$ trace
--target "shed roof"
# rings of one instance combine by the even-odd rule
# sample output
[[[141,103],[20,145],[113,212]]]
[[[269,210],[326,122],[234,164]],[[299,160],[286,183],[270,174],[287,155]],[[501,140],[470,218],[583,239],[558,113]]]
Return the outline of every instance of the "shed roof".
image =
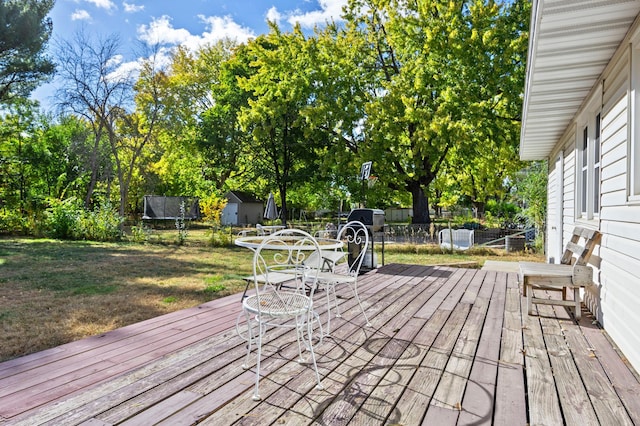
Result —
[[[596,83],[640,11],[640,0],[533,0],[532,9],[528,58],[520,144],[520,157],[524,160],[535,160],[547,158]]]
[[[263,201],[256,198],[255,195],[250,193],[241,191],[234,190],[229,192],[224,196],[228,199],[236,203],[256,203],[263,204]]]

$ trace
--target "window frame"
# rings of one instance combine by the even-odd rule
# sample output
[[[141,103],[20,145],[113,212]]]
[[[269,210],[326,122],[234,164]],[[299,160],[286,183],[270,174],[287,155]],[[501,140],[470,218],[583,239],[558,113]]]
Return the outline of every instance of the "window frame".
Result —
[[[637,116],[640,114],[640,29],[631,40],[630,55],[629,100],[629,104],[628,121],[629,125],[627,163],[628,176],[627,183],[627,202],[630,204],[640,204],[640,117]]]
[[[600,96],[594,96],[581,116],[576,137],[576,178],[577,182],[576,189],[576,219],[588,221],[599,219],[601,205],[601,169],[602,117],[601,106],[598,102]]]

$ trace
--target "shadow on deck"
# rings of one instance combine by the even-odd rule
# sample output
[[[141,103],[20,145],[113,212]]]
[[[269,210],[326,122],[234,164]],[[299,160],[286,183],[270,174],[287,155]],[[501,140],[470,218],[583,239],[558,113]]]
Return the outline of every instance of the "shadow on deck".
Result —
[[[309,366],[296,363],[297,347],[282,329],[268,333],[262,367],[261,402],[251,401],[255,369],[242,370],[245,345],[234,329],[241,307],[239,294],[0,364],[0,425],[73,424],[109,425],[190,424],[344,424],[576,424],[640,424],[640,383],[602,331],[585,315],[577,323],[564,307],[540,306],[538,316],[527,316],[514,273],[444,267],[391,264],[361,276],[361,294],[373,327],[362,328],[363,318],[347,293],[340,300],[344,318],[332,321],[332,337],[315,346],[324,390],[315,390],[314,376]],[[324,297],[318,299],[316,308],[325,319]]]

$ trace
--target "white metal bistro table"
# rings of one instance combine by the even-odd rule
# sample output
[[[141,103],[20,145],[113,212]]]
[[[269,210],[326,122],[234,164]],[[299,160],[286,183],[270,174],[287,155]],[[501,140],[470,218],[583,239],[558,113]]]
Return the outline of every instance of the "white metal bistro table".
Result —
[[[259,225],[261,226],[256,226],[256,229],[260,230],[266,235],[272,234],[278,231],[285,229],[286,227],[282,225]]]
[[[264,240],[273,236],[271,235],[262,235],[260,236],[246,236],[235,238],[234,244],[241,247],[249,248],[253,250],[257,249]],[[336,250],[342,248],[344,245],[343,241],[327,238],[315,238],[321,250]],[[310,244],[307,246],[296,246],[296,249],[301,250],[313,250],[314,246]],[[263,248],[270,249],[275,249],[279,250],[283,247],[280,245],[275,245],[271,247],[267,245]],[[286,233],[279,238],[287,238]]]
[[[326,238],[315,238],[321,250],[322,262],[321,267],[332,268],[334,264],[348,253],[339,250],[345,245],[341,240]],[[246,236],[235,239],[234,244],[240,247],[248,248],[254,252],[262,244],[265,239],[274,237],[271,235],[261,235],[259,236]],[[272,247],[268,244],[264,245],[262,249],[273,250],[282,250],[282,244],[275,243]],[[311,244],[306,245],[296,245],[296,250],[314,250],[315,246]],[[242,298],[245,299],[250,283],[248,279]],[[277,238],[285,239],[289,236],[282,234]],[[290,238],[298,238],[291,235]]]

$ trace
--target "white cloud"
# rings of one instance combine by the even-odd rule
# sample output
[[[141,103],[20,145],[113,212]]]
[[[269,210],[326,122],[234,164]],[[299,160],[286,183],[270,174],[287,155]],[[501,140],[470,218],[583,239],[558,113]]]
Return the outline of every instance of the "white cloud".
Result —
[[[282,18],[282,16],[275,6],[272,6],[268,11],[266,17],[268,21],[274,22],[279,25]]]
[[[249,39],[255,37],[255,34],[252,29],[241,26],[232,20],[232,18],[228,16],[223,17],[215,16],[206,17],[200,14],[199,18],[208,25],[210,32],[203,32],[202,37],[205,43],[217,41],[226,38],[234,39],[239,42],[245,42]]]
[[[109,68],[116,67],[120,65],[123,61],[123,55],[122,57],[121,53],[110,58],[109,59],[105,65]]]
[[[121,57],[119,58],[113,58],[111,65],[115,67],[114,70],[106,75],[105,78],[108,81],[122,81],[127,80],[134,81],[137,77],[141,69],[140,63],[136,61],[122,62]],[[121,62],[118,66],[115,62],[116,61]]]
[[[71,17],[72,21],[81,20],[91,20],[91,17],[89,13],[85,10],[77,9],[72,13]]]
[[[341,20],[342,8],[347,4],[347,0],[319,0],[321,10],[318,10],[305,13],[293,12],[289,14],[287,21],[292,25],[299,23],[304,28],[312,28],[316,25],[322,25],[329,21],[333,21],[337,22]]]
[[[96,6],[96,7],[108,10],[115,9],[117,8],[114,2],[110,0],[84,0],[88,3],[90,3]]]
[[[221,17],[216,16],[206,17],[200,14],[199,18],[207,25],[207,30],[200,35],[193,35],[188,30],[181,28],[174,28],[171,23],[171,18],[165,15],[160,18],[154,19],[149,25],[142,25],[138,27],[138,38],[149,45],[166,45],[173,46],[182,45],[191,50],[195,50],[204,44],[211,43],[226,38],[236,39],[239,42],[244,42],[255,35],[251,29],[236,24],[229,16]]]
[[[125,12],[128,13],[132,13],[139,12],[143,10],[144,10],[144,5],[138,5],[131,3],[123,2],[122,4]]]
[[[172,26],[170,17],[165,15],[159,18],[155,18],[149,25],[140,25],[138,28],[138,33],[139,39],[150,45],[162,45],[166,44],[173,45],[178,45],[186,42],[189,38],[193,37],[187,29],[176,29]]]

